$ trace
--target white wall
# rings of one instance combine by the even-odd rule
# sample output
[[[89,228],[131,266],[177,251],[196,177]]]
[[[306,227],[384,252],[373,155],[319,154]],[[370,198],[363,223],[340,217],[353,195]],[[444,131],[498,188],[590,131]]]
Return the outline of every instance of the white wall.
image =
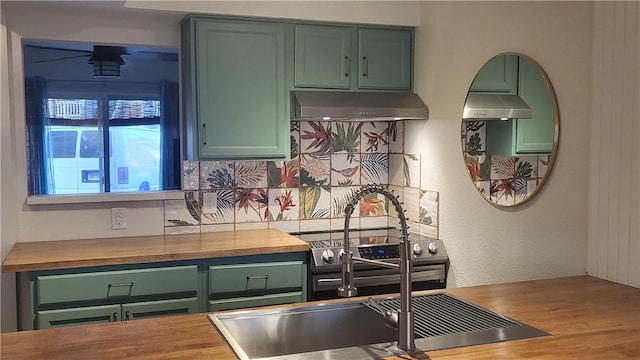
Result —
[[[595,5],[593,64],[591,135],[591,146],[589,156],[590,169],[588,239],[588,274],[640,288],[640,90],[640,2],[600,2]]]
[[[576,2],[426,2],[422,3],[421,24],[417,31],[415,77],[416,91],[430,107],[430,119],[424,123],[416,123],[406,132],[414,137],[407,152],[422,153],[422,188],[440,190],[440,237],[444,240],[452,261],[449,285],[462,286],[584,274],[586,267],[587,191],[588,171],[586,157],[588,153],[590,86],[592,4]],[[560,128],[559,152],[548,182],[535,198],[523,205],[511,208],[499,208],[484,201],[468,178],[462,156],[460,136],[462,110],[468,88],[478,70],[493,56],[506,51],[518,52],[532,57],[545,69],[556,91],[560,109]]]
[[[180,47],[179,24],[181,16],[168,13],[148,13],[134,10],[126,12],[109,8],[102,8],[97,13],[91,4],[71,12],[65,7],[57,7],[52,4],[42,4],[34,5],[29,2],[21,2],[8,5],[7,25],[12,41],[9,55],[12,61],[12,90],[14,111],[13,122],[15,129],[16,148],[14,177],[17,187],[15,200],[18,226],[18,238],[21,242],[102,237],[164,234],[164,214],[162,201],[149,201],[133,203],[113,203],[74,205],[44,205],[30,207],[24,204],[27,195],[26,180],[26,157],[24,143],[24,125],[25,127],[23,76],[21,45],[21,39],[49,39],[113,44],[150,45],[173,47]],[[127,206],[127,230],[113,231],[110,224],[111,215],[110,208],[116,206]]]
[[[16,241],[16,215],[14,198],[15,188],[13,173],[14,163],[13,149],[15,144],[12,140],[12,128],[10,98],[9,70],[8,66],[6,16],[1,4],[0,7],[0,116],[0,237],[0,260],[4,260],[7,254]],[[16,311],[3,311],[6,309],[15,309],[16,305],[15,289],[16,283],[14,273],[0,273],[0,301],[2,308],[0,315],[0,331],[14,331],[16,327]]]
[[[148,1],[126,0],[124,6],[130,8],[148,9],[200,13],[212,13],[230,15],[255,16],[275,18],[313,20],[379,24],[416,26],[420,24],[419,1],[307,1],[254,1],[250,2],[244,1]]]

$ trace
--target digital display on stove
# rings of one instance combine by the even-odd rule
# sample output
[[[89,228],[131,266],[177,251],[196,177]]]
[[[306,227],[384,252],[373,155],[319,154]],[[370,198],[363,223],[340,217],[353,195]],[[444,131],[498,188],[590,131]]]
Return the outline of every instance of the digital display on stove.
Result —
[[[360,256],[366,259],[390,259],[399,258],[399,245],[395,244],[391,244],[387,245],[383,245],[365,246],[359,248]]]

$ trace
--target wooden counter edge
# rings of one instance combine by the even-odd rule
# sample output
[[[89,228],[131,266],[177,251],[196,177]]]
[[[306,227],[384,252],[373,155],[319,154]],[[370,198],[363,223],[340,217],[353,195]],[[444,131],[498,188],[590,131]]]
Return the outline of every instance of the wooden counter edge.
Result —
[[[245,230],[229,232],[176,235],[166,235],[131,237],[67,240],[46,242],[16,243],[2,263],[2,271],[7,273],[18,272],[55,270],[60,269],[90,267],[114,265],[126,265],[144,263],[153,263],[169,261],[194,260],[225,257],[298,252],[305,252],[309,250],[308,243],[293,236],[275,229],[267,229],[263,230]],[[100,256],[79,255],[74,258],[53,259],[45,254],[36,261],[26,261],[15,257],[16,245],[20,244],[19,252],[30,252],[29,248],[58,243],[68,246],[74,245],[83,246],[87,243],[98,244],[105,247],[110,247],[109,242],[118,243],[128,241],[135,242],[137,238],[146,241],[157,241],[159,246],[164,241],[168,240],[173,242],[214,241],[225,241],[223,240],[210,240],[214,236],[223,236],[234,237],[240,234],[250,234],[255,236],[265,231],[265,237],[257,236],[259,242],[271,233],[283,238],[282,243],[265,245],[257,242],[255,246],[246,246],[230,248],[195,250],[191,249],[173,252],[156,252],[127,254],[126,250],[119,252],[117,256],[99,255]],[[128,246],[135,246],[135,244],[128,244]]]

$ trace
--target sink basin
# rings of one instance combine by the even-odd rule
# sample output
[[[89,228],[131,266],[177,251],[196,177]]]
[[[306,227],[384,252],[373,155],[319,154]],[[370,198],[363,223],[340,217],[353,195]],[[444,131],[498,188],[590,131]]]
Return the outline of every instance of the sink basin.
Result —
[[[406,354],[394,345],[397,339],[396,330],[384,325],[382,317],[360,301],[294,307],[248,310],[209,314],[210,320],[225,338],[239,358],[243,360],[264,359],[306,359],[313,360],[381,358]],[[416,346],[419,352],[549,335],[541,331],[444,293],[419,296],[412,299],[415,322]],[[378,301],[384,309],[398,309],[400,300],[396,297]]]
[[[343,304],[321,305],[289,309],[242,311],[219,315],[211,314],[210,318],[223,334],[238,356],[242,359],[276,358],[284,355],[320,352],[319,358],[326,359],[335,357],[325,357],[330,353],[322,351],[334,349],[342,349],[380,343],[391,342],[396,339],[396,331],[385,326],[381,318],[376,313],[359,303],[350,303]],[[342,355],[355,355],[348,351]],[[314,357],[306,354],[305,359]],[[353,358],[350,356],[341,358]]]

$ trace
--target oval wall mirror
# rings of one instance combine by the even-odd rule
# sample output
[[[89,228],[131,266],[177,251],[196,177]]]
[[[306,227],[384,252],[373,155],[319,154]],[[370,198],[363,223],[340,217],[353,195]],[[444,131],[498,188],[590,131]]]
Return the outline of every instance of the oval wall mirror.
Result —
[[[471,180],[484,199],[493,204],[500,206],[512,206],[519,205],[534,197],[542,187],[548,178],[557,152],[559,133],[559,114],[555,92],[546,74],[537,62],[525,55],[513,53],[503,53],[492,58],[479,70],[470,87],[464,107],[461,131],[464,160]]]

